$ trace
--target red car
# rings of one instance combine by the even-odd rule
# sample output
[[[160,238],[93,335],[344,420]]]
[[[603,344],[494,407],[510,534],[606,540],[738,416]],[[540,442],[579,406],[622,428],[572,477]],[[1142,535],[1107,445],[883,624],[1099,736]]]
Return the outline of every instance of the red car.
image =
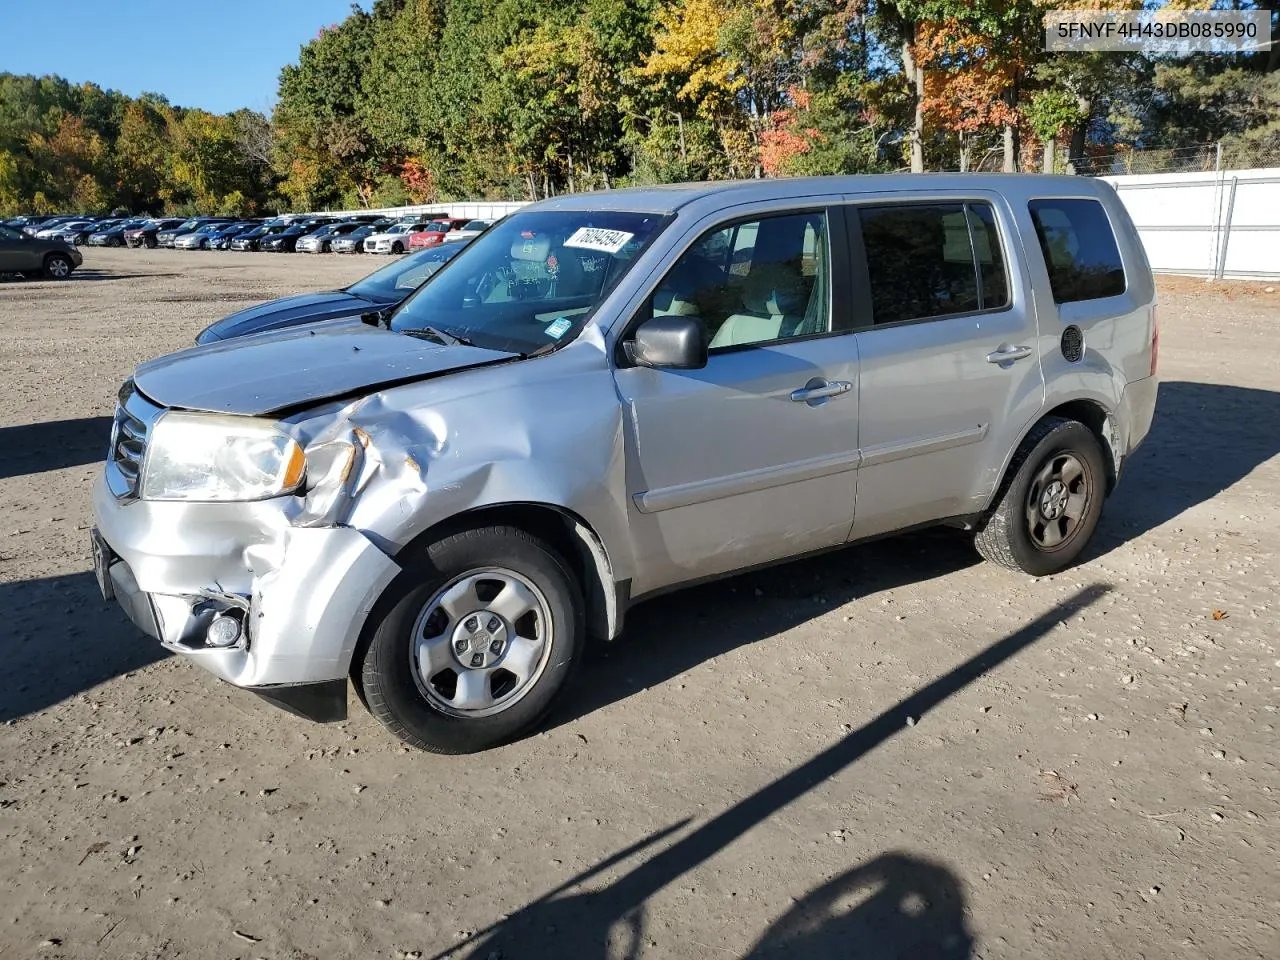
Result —
[[[434,220],[429,223],[424,231],[409,234],[408,245],[409,250],[435,246],[444,242],[448,233],[461,229],[471,222],[469,218],[456,218],[448,217]]]

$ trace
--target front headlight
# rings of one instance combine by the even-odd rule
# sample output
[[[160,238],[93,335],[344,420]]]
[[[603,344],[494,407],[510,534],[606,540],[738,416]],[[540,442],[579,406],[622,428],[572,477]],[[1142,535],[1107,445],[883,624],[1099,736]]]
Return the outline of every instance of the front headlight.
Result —
[[[148,439],[140,497],[149,500],[209,501],[254,501],[291,493],[300,486],[305,472],[305,457],[299,445],[269,421],[243,417],[173,412],[163,414],[153,427]]]

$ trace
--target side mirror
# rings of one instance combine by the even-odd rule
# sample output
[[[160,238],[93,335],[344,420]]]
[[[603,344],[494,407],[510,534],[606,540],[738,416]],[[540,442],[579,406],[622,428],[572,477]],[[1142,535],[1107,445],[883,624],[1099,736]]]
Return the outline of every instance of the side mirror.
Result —
[[[672,315],[653,318],[642,323],[635,331],[633,339],[624,343],[624,350],[629,361],[638,366],[654,368],[699,369],[707,366],[708,350],[705,328],[700,318]]]
[[[364,324],[376,327],[386,326],[389,330],[390,308],[367,312],[360,314],[360,319]]]

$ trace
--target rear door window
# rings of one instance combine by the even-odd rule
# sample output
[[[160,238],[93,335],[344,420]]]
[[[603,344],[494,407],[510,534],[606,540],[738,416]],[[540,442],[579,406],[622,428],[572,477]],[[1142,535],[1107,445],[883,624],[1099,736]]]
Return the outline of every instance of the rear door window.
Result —
[[[1009,304],[1009,291],[994,214],[987,203],[949,203],[907,204],[860,207],[858,211],[868,267],[874,324],[878,326],[1003,308]]]
[[[1054,302],[1062,303],[1103,298],[1122,294],[1126,288],[1126,280],[1115,237],[1105,211],[1098,201],[1087,199],[1040,199],[1030,201],[1028,205],[1048,271]]]

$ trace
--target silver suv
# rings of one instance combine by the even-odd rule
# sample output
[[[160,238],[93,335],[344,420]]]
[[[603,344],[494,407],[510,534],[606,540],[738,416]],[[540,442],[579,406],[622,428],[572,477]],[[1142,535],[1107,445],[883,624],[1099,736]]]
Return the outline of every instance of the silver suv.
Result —
[[[1034,576],[1062,570],[1082,552],[1127,461],[1147,433],[1155,407],[1157,326],[1153,279],[1133,225],[1108,184],[1084,177],[906,175],[697,184],[561,197],[526,207],[492,227],[398,307],[350,320],[318,323],[190,349],[141,365],[121,389],[107,463],[95,487],[94,561],[105,596],[115,596],[142,631],[221,678],[316,720],[345,718],[348,678],[369,710],[406,743],[435,752],[460,753],[486,749],[533,727],[563,692],[589,638],[617,638],[630,605],[666,589],[924,524],[947,524],[969,530],[987,559]]]

